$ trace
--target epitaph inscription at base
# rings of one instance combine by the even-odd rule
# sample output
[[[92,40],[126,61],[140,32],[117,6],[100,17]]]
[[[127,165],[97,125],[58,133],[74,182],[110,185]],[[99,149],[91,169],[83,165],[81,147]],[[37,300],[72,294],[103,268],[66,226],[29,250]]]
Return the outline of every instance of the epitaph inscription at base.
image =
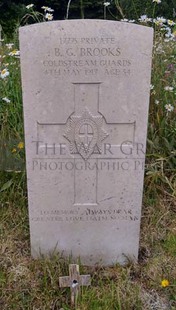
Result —
[[[75,260],[80,257],[83,264],[92,265],[99,263],[106,265],[111,265],[116,262],[125,263],[127,258],[137,260],[138,253],[145,156],[151,66],[152,40],[153,34],[151,28],[122,22],[95,20],[72,20],[44,23],[20,28],[20,42],[24,111],[28,192],[31,245],[32,256],[36,257],[41,254],[48,254],[55,250],[67,255],[72,255]]]

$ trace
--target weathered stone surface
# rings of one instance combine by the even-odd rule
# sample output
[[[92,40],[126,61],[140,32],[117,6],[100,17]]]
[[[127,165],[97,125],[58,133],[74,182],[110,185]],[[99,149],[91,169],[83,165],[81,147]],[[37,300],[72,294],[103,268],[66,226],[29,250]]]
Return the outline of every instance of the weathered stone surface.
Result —
[[[84,264],[92,265],[98,262],[107,265],[117,262],[124,263],[127,257],[137,260],[139,238],[145,155],[151,67],[152,37],[152,28],[121,22],[94,20],[73,20],[43,23],[20,28],[20,41],[24,110],[28,188],[29,210],[31,243],[32,255],[37,256],[41,253],[47,254],[55,249],[67,255],[72,254],[75,259],[80,256]]]

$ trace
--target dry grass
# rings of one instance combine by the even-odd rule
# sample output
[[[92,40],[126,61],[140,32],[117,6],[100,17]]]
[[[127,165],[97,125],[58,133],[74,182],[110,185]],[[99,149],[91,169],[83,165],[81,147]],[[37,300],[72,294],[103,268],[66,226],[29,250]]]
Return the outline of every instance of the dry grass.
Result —
[[[106,310],[130,310],[134,309],[149,310],[175,309],[176,305],[176,280],[176,270],[175,266],[176,248],[176,236],[175,232],[176,222],[175,214],[176,208],[176,203],[174,199],[166,195],[155,197],[155,199],[148,199],[148,193],[144,199],[139,257],[139,263],[135,264],[129,261],[128,265],[124,267],[117,265],[111,268],[105,268],[98,266],[92,268],[81,266],[81,273],[90,273],[92,278],[92,284],[90,288],[82,288],[77,308],[81,310],[96,310],[101,309]],[[21,188],[18,184],[8,194],[1,196],[1,206],[0,213],[1,217],[0,236],[0,285],[1,291],[0,308],[4,310],[19,309],[42,310],[54,309],[70,309],[70,298],[69,289],[59,289],[59,276],[68,274],[68,265],[71,261],[64,259],[58,254],[53,254],[50,259],[42,258],[34,261],[30,256],[29,231],[28,225],[27,200],[24,194],[23,186],[21,182]],[[170,285],[165,288],[161,287],[161,281],[168,278]]]

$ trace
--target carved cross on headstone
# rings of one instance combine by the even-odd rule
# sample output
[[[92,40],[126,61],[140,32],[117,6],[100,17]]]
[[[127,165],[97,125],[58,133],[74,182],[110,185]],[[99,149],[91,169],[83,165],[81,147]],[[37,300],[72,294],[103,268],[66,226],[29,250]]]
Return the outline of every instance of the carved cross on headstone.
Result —
[[[98,165],[98,159],[97,154],[101,155],[103,151],[102,145],[104,140],[113,146],[119,145],[123,141],[130,141],[134,142],[135,122],[123,123],[108,123],[100,111],[99,103],[100,91],[100,82],[95,83],[74,83],[74,113],[71,114],[65,123],[44,123],[38,122],[37,126],[38,128],[38,141],[42,141],[41,132],[43,137],[48,137],[48,132],[52,126],[55,131],[54,137],[52,142],[57,144],[61,138],[60,136],[62,131],[65,141],[69,141],[69,147],[70,153],[73,157],[75,168],[81,159],[84,161],[91,158],[91,165]],[[78,169],[74,169],[74,205],[94,206],[98,206],[98,195],[97,191],[98,185],[98,173],[96,169],[91,170],[89,169],[82,171]],[[122,135],[122,130],[124,139],[121,141],[117,141]],[[40,144],[41,148],[45,148],[45,145]],[[119,132],[120,129],[120,134],[114,134],[115,132]],[[110,161],[113,157],[109,159]]]
[[[70,264],[69,267],[69,276],[59,277],[59,286],[62,287],[70,287],[71,291],[71,304],[72,306],[76,305],[80,286],[87,286],[91,285],[91,280],[90,275],[80,275],[79,270],[79,265],[75,264]]]

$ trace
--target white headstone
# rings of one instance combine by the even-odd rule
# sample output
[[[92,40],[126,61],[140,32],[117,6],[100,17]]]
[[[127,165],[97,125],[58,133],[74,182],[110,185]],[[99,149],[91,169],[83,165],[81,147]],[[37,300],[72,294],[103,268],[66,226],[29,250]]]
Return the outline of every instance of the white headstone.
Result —
[[[141,205],[142,201],[145,153],[149,99],[153,32],[151,28],[122,22],[95,20],[71,20],[42,23],[20,28],[20,42],[24,111],[28,191],[31,246],[33,256],[50,253],[55,249],[66,255],[71,255],[75,258],[80,257],[83,264],[92,265],[98,262],[104,265],[110,265],[116,262],[124,263],[127,257],[131,259],[137,259],[140,229]]]

